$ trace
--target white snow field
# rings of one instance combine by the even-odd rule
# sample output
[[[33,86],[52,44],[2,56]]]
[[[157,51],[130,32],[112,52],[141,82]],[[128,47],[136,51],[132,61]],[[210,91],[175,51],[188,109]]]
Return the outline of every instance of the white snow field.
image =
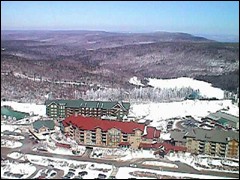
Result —
[[[6,155],[9,157],[13,159],[18,159],[23,156],[23,154],[19,152],[11,152],[13,153]]]
[[[146,150],[135,150],[127,149],[121,148],[123,149],[118,149],[106,148],[94,147],[92,152],[91,154],[91,158],[105,159],[109,159],[117,161],[126,161],[134,159],[149,158],[156,158],[152,151]],[[102,154],[101,156],[97,157],[98,156],[93,156],[93,154],[98,154],[96,155]]]
[[[20,103],[12,101],[1,101],[1,106],[6,106],[4,105],[11,106],[14,110],[22,112],[31,113],[29,114],[34,113],[36,115],[42,115],[42,116],[46,115],[46,106],[44,105],[39,105],[35,103]]]
[[[130,77],[129,83],[140,86],[145,86],[140,82],[142,81],[138,80],[139,79],[135,76],[131,78]]]
[[[222,164],[226,164],[236,168],[239,167],[239,163],[236,163],[237,159],[231,160],[233,159],[227,158],[229,159],[224,159],[220,157],[213,157],[205,155],[199,155],[195,157],[193,157],[190,153],[186,152],[187,153],[183,153],[177,154],[171,153],[165,157],[167,158],[167,159],[174,162],[177,161],[181,161],[179,162],[185,163],[194,168],[200,171],[202,170],[206,170],[206,168],[200,167],[195,164],[198,163],[202,165],[203,166],[207,167],[208,172],[209,171],[226,172],[235,173],[239,173],[238,169],[225,168],[225,169],[223,167],[225,166]],[[223,169],[214,168],[210,165],[213,165],[218,166],[223,168]]]
[[[230,113],[238,117],[239,117],[239,108],[235,105],[232,104],[231,100],[216,100],[212,101],[190,100],[186,100],[184,101],[179,102],[161,103],[155,103],[135,104],[131,104],[131,108],[129,114],[129,116],[135,116],[140,119],[144,118],[150,120],[154,121],[150,124],[156,127],[161,126],[161,124],[165,126],[166,122],[165,120],[171,118],[179,118],[187,116],[191,116],[195,118],[196,119],[198,119],[202,117],[206,117],[209,113],[213,113],[219,110],[224,109],[230,109],[225,113],[232,112]]]
[[[120,167],[116,175],[116,179],[126,179],[130,178],[143,179],[151,179],[153,178],[149,178],[142,176],[144,177],[138,177],[128,174],[131,172],[138,171],[154,173],[160,175],[164,175],[178,177],[178,178],[181,177],[198,178],[199,179],[231,179],[231,178],[215,176],[207,175],[194,174],[184,173],[173,172],[165,171],[161,171],[145,169],[138,168],[124,167]]]
[[[141,164],[147,165],[156,166],[167,167],[174,168],[178,168],[178,166],[174,164],[170,163],[163,162],[157,161],[146,161]]]
[[[232,104],[231,100],[215,100],[211,101],[191,100],[186,100],[178,102],[160,103],[131,103],[130,109],[129,116],[134,116],[140,119],[145,119],[152,120],[151,125],[157,127],[163,127],[164,130],[167,124],[165,120],[171,118],[179,118],[187,116],[191,116],[197,120],[203,117],[206,117],[209,113],[213,113],[219,110],[223,110],[225,112],[233,115],[239,117],[239,110],[238,106]],[[2,107],[4,105],[10,105],[14,109],[25,112],[33,112],[37,114],[45,116],[46,110],[46,105],[40,105],[25,103],[20,103],[7,101],[2,103]]]
[[[8,131],[16,131],[14,130],[18,128],[19,127],[15,125],[11,125],[3,124],[1,122],[1,132]]]
[[[194,90],[199,90],[201,96],[209,98],[215,97],[219,99],[223,99],[224,95],[224,91],[219,88],[212,87],[212,84],[207,82],[196,80],[192,78],[184,77],[179,77],[181,78],[169,79],[162,79],[148,78],[149,83],[147,84],[152,86],[155,88],[168,89],[172,88],[172,89],[176,88],[178,89],[186,87],[186,88],[189,87],[193,89]],[[143,85],[139,79],[135,76],[131,78],[130,77],[129,83],[136,85],[138,85],[143,86]]]
[[[77,173],[84,170],[88,172],[89,173],[82,178],[87,179],[92,179],[97,178],[99,173],[105,174],[107,177],[107,179],[110,175],[112,171],[112,165],[96,163],[87,162],[72,160],[65,159],[59,158],[47,158],[43,156],[34,155],[28,154],[26,154],[28,160],[34,164],[43,165],[43,166],[47,166],[51,164],[56,168],[63,170],[65,175],[67,174],[70,168],[73,168],[73,166],[84,166],[81,168],[75,168],[76,170],[75,175],[79,174]],[[101,171],[104,169],[106,172]]]
[[[1,147],[14,148],[21,147],[23,144],[21,142],[9,140],[7,139],[1,139]]]
[[[10,172],[16,174],[20,174],[24,175],[20,178],[22,179],[26,179],[30,176],[36,171],[36,167],[30,164],[31,163],[26,163],[10,162],[7,160],[8,161],[1,162],[1,178],[12,179],[19,179],[13,176],[7,176],[3,174],[6,172]]]

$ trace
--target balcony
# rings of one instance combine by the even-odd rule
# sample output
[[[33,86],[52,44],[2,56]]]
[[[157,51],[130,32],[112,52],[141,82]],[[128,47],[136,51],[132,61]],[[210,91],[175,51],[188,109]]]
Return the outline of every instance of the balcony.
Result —
[[[219,150],[220,148],[220,152],[221,150],[225,150],[226,148],[226,146],[220,146]]]
[[[225,154],[226,151],[225,150],[221,150],[220,149],[219,154]]]
[[[215,150],[216,148],[216,146],[211,146],[211,150]]]

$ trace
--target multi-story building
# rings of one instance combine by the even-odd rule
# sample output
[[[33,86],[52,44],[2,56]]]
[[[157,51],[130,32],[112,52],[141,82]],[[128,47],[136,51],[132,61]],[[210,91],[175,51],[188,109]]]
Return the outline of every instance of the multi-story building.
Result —
[[[237,158],[239,157],[239,132],[234,131],[230,130],[227,131],[219,129],[208,130],[199,128],[194,128],[196,129],[190,129],[186,132],[184,131],[178,132],[180,131],[171,131],[171,138],[178,144],[184,145],[187,147],[187,151],[192,153],[199,154],[206,154],[216,156],[214,155],[226,157]],[[177,133],[178,135],[176,138]]]
[[[124,146],[131,147],[137,149],[142,142],[148,143],[152,143],[154,141],[158,141],[160,136],[160,130],[158,130],[154,127],[148,127],[144,124],[137,123],[132,121],[128,122],[119,121],[103,120],[91,117],[78,116],[74,115],[69,117],[62,121],[62,126],[61,128],[65,135],[71,138],[76,140],[79,144],[99,146],[116,147],[124,145]]]
[[[237,129],[239,129],[239,117],[220,111],[215,112],[217,113],[211,113],[206,117],[209,119],[222,125],[227,127],[231,127]]]
[[[2,119],[15,120],[19,120],[30,116],[30,114],[28,113],[17,111],[13,110],[12,108],[7,106],[3,106],[2,108],[1,106],[1,117]]]
[[[49,117],[56,118],[63,118],[68,117],[75,114],[93,117],[97,117],[99,118],[108,116],[109,117],[114,117],[117,119],[122,119],[129,114],[130,103],[126,102],[108,101],[84,101],[83,99],[79,99],[77,100],[48,100],[45,102],[46,108],[46,113]]]

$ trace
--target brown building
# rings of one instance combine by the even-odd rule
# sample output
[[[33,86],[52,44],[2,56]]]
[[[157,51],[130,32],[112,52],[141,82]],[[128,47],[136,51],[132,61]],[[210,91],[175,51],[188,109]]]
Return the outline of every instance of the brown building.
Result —
[[[203,129],[199,128],[194,128],[196,129],[190,129],[186,131],[188,132],[178,131],[171,131],[171,137],[175,143],[175,144],[180,145],[184,145],[187,149],[187,151],[192,153],[199,154],[206,154],[214,156],[216,155],[219,156],[234,158],[238,158],[239,156],[239,133],[235,131],[229,130],[228,131],[216,129],[210,130]]]
[[[132,121],[128,122],[116,121],[107,120],[103,120],[91,117],[76,116],[75,115],[68,117],[62,122],[62,129],[65,135],[70,137],[75,140],[80,144],[99,146],[115,147],[122,146],[126,146],[131,147],[137,149],[142,142],[148,143],[152,143],[154,141],[158,141],[160,136],[160,130],[158,130],[154,127],[148,127],[144,124],[137,123]]]
[[[100,118],[106,116],[114,117],[118,119],[122,119],[129,114],[130,103],[126,102],[110,101],[84,101],[83,99],[79,99],[77,100],[48,100],[45,102],[46,108],[46,113],[49,117],[56,118],[63,118],[68,117],[75,114],[93,117],[97,117]]]

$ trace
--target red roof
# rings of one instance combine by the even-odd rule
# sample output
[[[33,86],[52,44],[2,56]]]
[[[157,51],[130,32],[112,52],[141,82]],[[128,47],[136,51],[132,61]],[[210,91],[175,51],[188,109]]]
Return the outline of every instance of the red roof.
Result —
[[[67,127],[70,123],[71,124],[83,130],[94,130],[97,128],[101,128],[103,132],[104,131],[107,131],[112,128],[115,128],[121,130],[121,132],[126,133],[134,133],[134,130],[138,129],[142,131],[143,133],[145,125],[146,124],[142,124],[131,121],[131,122],[114,121],[108,120],[103,120],[91,117],[77,116],[73,115],[73,116],[68,117],[63,121],[63,125]]]
[[[147,130],[147,134],[142,137],[149,139],[158,138],[160,137],[160,133],[161,131],[156,129],[155,127],[148,126],[146,132]]]
[[[139,148],[153,148],[153,144],[147,143],[140,143],[139,146]]]
[[[63,126],[65,127],[69,125],[66,121],[62,121]]]
[[[125,145],[123,146],[130,145],[130,143],[128,142],[120,142],[119,145]]]
[[[146,143],[141,143],[139,144],[139,148],[159,148],[160,146],[164,146],[165,150],[165,152],[167,152],[171,150],[176,151],[186,151],[187,149],[186,147],[180,146],[175,146],[169,143],[165,143],[166,142],[162,143],[156,143],[152,144]]]
[[[59,147],[67,148],[71,148],[70,144],[65,144],[56,142],[55,145]]]

